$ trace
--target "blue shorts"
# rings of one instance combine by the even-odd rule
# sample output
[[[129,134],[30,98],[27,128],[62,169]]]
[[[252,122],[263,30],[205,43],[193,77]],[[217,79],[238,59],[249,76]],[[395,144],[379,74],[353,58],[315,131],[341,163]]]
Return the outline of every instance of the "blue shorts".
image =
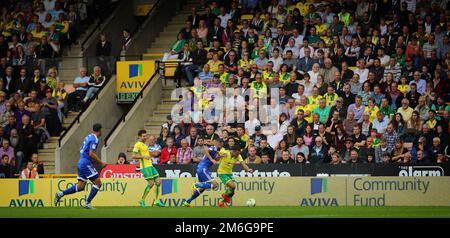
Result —
[[[199,182],[209,182],[215,179],[213,177],[212,179],[211,173],[208,168],[198,168],[197,170],[197,174]]]
[[[77,168],[78,172],[78,176],[77,179],[85,182],[88,180],[93,181],[99,178],[99,174],[95,168],[92,164],[86,164],[84,165],[78,165]]]

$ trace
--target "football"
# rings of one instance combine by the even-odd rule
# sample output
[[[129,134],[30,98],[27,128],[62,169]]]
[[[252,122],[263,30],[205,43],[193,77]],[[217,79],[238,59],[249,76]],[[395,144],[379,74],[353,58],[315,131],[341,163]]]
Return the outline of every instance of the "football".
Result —
[[[256,200],[252,198],[251,198],[247,200],[246,205],[249,207],[255,207],[256,205]]]

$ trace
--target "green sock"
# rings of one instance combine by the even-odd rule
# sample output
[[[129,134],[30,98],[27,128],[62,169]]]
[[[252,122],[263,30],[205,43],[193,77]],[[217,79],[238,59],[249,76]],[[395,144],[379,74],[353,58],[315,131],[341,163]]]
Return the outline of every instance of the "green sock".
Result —
[[[160,184],[156,184],[155,195],[155,201],[158,202],[159,198],[159,193],[161,184],[160,186]]]
[[[228,198],[232,198],[234,194],[234,189],[228,188],[227,188],[225,192],[225,196],[230,197]]]
[[[146,187],[142,196],[142,200],[146,200],[145,199],[149,193],[152,188],[152,185],[148,184]]]

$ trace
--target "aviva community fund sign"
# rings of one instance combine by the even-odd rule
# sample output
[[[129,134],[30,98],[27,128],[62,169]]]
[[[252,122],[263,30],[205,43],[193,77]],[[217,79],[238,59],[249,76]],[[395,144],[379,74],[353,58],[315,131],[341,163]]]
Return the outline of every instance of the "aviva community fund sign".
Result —
[[[145,85],[151,78],[155,72],[155,61],[118,61],[116,66],[117,70],[116,79],[117,100],[119,103],[123,103],[132,102],[142,89]]]
[[[323,207],[334,206],[450,206],[450,177],[338,177],[237,177],[237,190],[231,206],[244,206],[248,198],[254,198],[259,206],[319,206]],[[59,178],[61,179],[48,179],[28,180],[6,179],[0,180],[0,207],[52,207],[54,193],[64,190],[77,183],[76,179]],[[146,185],[145,179],[139,178],[104,178],[102,182],[102,188],[93,202],[93,206],[138,206],[138,202]],[[182,206],[183,201],[191,196],[191,184],[197,180],[192,178],[166,178],[162,180],[160,199],[168,206]],[[193,202],[193,206],[217,206],[220,196],[225,190],[224,184],[220,184],[218,188],[203,193]],[[84,191],[64,197],[58,206],[65,207],[79,207],[85,202],[92,186],[89,182]],[[155,194],[152,190],[148,198],[147,203],[153,202]]]

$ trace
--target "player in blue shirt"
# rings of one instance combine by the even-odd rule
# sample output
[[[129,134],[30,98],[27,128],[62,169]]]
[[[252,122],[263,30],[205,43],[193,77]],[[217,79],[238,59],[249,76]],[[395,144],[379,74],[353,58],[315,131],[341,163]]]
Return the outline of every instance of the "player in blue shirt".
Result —
[[[203,159],[199,162],[196,173],[198,177],[199,183],[194,184],[192,188],[193,192],[190,198],[186,200],[183,204],[186,207],[191,207],[190,203],[206,190],[216,188],[218,184],[211,175],[209,168],[213,165],[218,163],[219,156],[218,155],[223,149],[224,151],[223,145],[224,141],[220,138],[215,140],[215,145],[208,148],[204,148],[204,155]]]
[[[94,167],[94,163],[101,164],[103,168],[106,164],[100,160],[96,154],[96,150],[98,145],[98,139],[102,134],[102,128],[101,124],[97,123],[93,125],[93,133],[90,134],[85,138],[80,150],[80,159],[77,164],[78,178],[78,184],[74,185],[66,190],[55,194],[54,202],[56,207],[63,196],[74,193],[78,192],[83,191],[88,179],[94,184],[86,201],[82,206],[87,209],[94,209],[90,203],[100,189],[102,184],[100,179],[99,174]]]

